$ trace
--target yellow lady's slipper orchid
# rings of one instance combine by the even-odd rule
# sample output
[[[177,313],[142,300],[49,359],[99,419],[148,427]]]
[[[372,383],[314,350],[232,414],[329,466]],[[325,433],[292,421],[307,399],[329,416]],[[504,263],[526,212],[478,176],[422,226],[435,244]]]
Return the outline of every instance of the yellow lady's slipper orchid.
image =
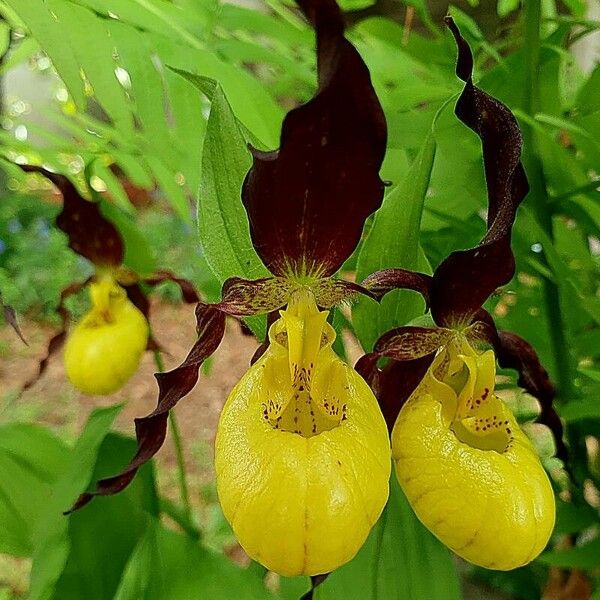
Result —
[[[90,294],[93,306],[69,334],[65,348],[64,361],[67,375],[72,385],[84,393],[96,395],[106,395],[114,392],[124,385],[137,369],[147,344],[149,332],[148,324],[143,314],[129,300],[124,290],[111,277],[103,277],[90,284]]]
[[[385,422],[373,393],[357,372],[343,362],[331,348],[336,333],[326,321],[328,311],[319,311],[310,291],[298,291],[269,331],[270,347],[248,371],[232,391],[222,412],[216,438],[216,466],[218,493],[222,508],[240,543],[250,556],[271,570],[286,576],[328,573],[353,558],[381,513],[388,497],[391,466],[389,440]]]
[[[392,445],[397,477],[416,515],[441,541],[466,560],[483,567],[500,570],[510,570],[532,561],[546,546],[555,523],[555,502],[552,487],[531,443],[522,431],[508,407],[494,394],[495,376],[495,357],[493,351],[478,353],[463,339],[457,338],[439,353],[422,382],[401,410],[392,432]]]

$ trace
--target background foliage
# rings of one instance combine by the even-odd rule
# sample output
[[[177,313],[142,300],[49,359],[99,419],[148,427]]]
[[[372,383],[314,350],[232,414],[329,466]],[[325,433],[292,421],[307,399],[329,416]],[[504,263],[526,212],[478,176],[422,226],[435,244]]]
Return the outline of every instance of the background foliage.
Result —
[[[52,226],[58,199],[35,178],[26,178],[14,163],[41,162],[110,198],[110,215],[126,239],[130,262],[143,271],[168,267],[193,280],[206,298],[215,299],[220,284],[229,276],[260,277],[265,271],[252,247],[238,190],[251,161],[245,143],[274,149],[284,111],[309,98],[315,89],[312,34],[293,8],[279,0],[267,0],[248,6],[209,0],[48,0],[38,2],[0,0],[0,71],[5,78],[1,141],[4,192],[0,209],[0,290],[25,318],[55,320],[59,291],[70,282],[87,278],[91,266],[67,249],[64,236]],[[552,597],[575,585],[573,598],[588,598],[597,584],[599,567],[600,305],[598,272],[600,248],[600,67],[589,60],[591,45],[578,61],[573,43],[587,44],[600,28],[594,1],[500,1],[480,8],[475,0],[468,6],[448,8],[475,51],[477,85],[505,102],[515,112],[525,135],[524,159],[532,189],[518,216],[514,237],[518,274],[489,304],[500,327],[511,329],[533,343],[558,386],[558,409],[566,424],[572,459],[570,484],[541,433],[532,427],[560,496],[557,530],[551,547],[534,564],[510,573],[492,573],[460,563],[420,525],[394,482],[389,505],[357,558],[331,576],[315,593],[316,599],[470,598],[476,589],[522,599]],[[161,496],[150,465],[121,496],[99,500],[67,519],[60,514],[93,479],[117,471],[129,458],[134,442],[109,430],[119,407],[95,410],[74,444],[68,444],[51,430],[4,415],[0,443],[0,554],[30,560],[29,598],[166,599],[209,598],[297,598],[308,589],[308,579],[272,579],[256,565],[239,566],[222,553],[223,544],[209,542],[216,532],[198,529],[198,519]],[[439,23],[447,5],[430,8],[422,1],[344,0],[351,39],[367,62],[388,120],[389,138],[383,178],[391,182],[383,206],[370,222],[362,244],[342,270],[358,278],[378,268],[398,266],[430,271],[452,250],[476,244],[484,230],[485,191],[478,139],[452,115],[460,84],[454,74],[455,45]],[[424,309],[415,293],[400,290],[388,295],[379,306],[366,298],[335,317],[334,324],[352,330],[366,351],[381,332],[415,319]],[[42,93],[27,102],[13,94],[8,84],[17,72],[33,72]],[[514,374],[505,372],[502,382],[524,421],[536,416],[535,404],[514,393]],[[85,298],[77,298],[69,305],[76,315],[85,308]],[[167,285],[160,292],[175,301],[178,293]],[[18,592],[6,585],[0,597],[12,598]],[[252,321],[253,331],[262,332],[262,322]]]

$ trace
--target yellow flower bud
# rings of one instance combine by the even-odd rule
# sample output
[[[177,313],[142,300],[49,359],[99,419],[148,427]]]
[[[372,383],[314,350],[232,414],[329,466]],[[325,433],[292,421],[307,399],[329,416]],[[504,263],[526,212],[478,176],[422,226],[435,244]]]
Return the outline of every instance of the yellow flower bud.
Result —
[[[123,386],[136,371],[147,344],[149,332],[148,324],[143,314],[128,299],[124,289],[108,277],[104,277],[90,284],[90,294],[92,302],[92,308],[76,325],[70,333],[65,346],[64,361],[67,375],[73,386],[86,394],[99,395],[111,394]]]
[[[251,367],[232,391],[222,412],[216,438],[215,459],[218,493],[222,508],[241,545],[250,556],[271,570],[286,576],[322,574],[331,571],[353,558],[377,520],[387,500],[391,466],[389,440],[386,425],[375,398],[365,381],[332,351],[335,330],[326,322],[327,312],[320,312],[310,292],[300,291],[295,294],[287,308],[269,330],[270,346],[261,358]]]
[[[550,482],[531,443],[520,428],[508,407],[494,394],[495,378],[495,357],[492,350],[479,354],[463,339],[456,339],[440,352],[420,385],[401,410],[392,432],[392,445],[397,477],[418,518],[445,544],[465,560],[486,568],[508,570],[527,564],[539,555],[549,540],[555,521],[555,500]]]

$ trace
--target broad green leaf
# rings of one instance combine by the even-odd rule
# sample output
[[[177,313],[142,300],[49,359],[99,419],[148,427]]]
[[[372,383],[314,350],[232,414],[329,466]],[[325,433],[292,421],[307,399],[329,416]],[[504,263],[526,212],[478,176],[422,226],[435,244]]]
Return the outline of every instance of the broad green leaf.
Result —
[[[373,5],[375,2],[375,0],[340,0],[339,5],[344,11],[361,10]]]
[[[30,584],[29,600],[45,600],[51,597],[68,558],[70,545],[68,535],[69,521],[62,513],[71,506],[78,496],[90,483],[96,460],[98,451],[112,424],[122,406],[118,405],[107,408],[95,410],[91,415],[80,437],[73,448],[68,465],[53,487],[53,495],[46,504],[33,533],[34,550]]]
[[[159,158],[155,156],[148,155],[146,158],[148,164],[157,182],[169,201],[177,215],[186,223],[192,223],[190,203],[185,189],[176,179],[176,174],[169,170]]]
[[[36,425],[22,424],[10,424],[0,427],[0,527],[0,552],[16,556],[29,556],[33,551],[33,531],[53,493],[53,486],[60,473],[64,468],[69,457],[69,450],[61,440],[45,429]]]
[[[40,51],[40,47],[38,41],[32,37],[27,37],[12,45],[6,57],[4,57],[0,66],[0,75],[3,75],[18,65],[31,59],[34,54]]]
[[[132,0],[126,3],[119,0],[69,0],[100,13],[105,17],[115,18],[138,29],[184,40],[191,46],[201,48],[203,43],[188,31],[188,28],[202,30],[206,24],[201,12],[206,3],[195,2],[194,6],[197,10],[185,10],[177,4],[160,0]]]
[[[203,152],[202,174],[198,196],[198,221],[200,240],[207,260],[214,273],[222,282],[231,276],[245,277],[251,279],[262,277],[269,274],[253,247],[250,236],[248,220],[241,198],[241,190],[244,179],[251,165],[251,158],[244,138],[221,88],[217,85],[214,89]]]
[[[542,554],[537,560],[544,564],[563,568],[586,569],[594,569],[600,567],[600,538],[597,538],[581,546],[564,550],[559,550]]]
[[[115,70],[118,65],[114,59],[114,43],[109,36],[108,30],[103,19],[98,19],[89,9],[59,0],[47,0],[47,4],[60,29],[61,34],[68,40],[77,61],[92,89],[95,97],[118,129],[127,135],[133,133],[133,121],[129,103],[124,89],[117,78]],[[50,58],[54,61],[56,57],[54,53],[48,52]],[[90,37],[94,39],[90,44]]]
[[[153,522],[139,543],[130,560],[114,600],[188,600],[192,598],[209,598],[213,600],[264,600],[275,597],[267,591],[260,577],[254,572],[237,566],[226,557],[209,551],[196,541],[164,528],[157,522]]]
[[[560,408],[560,415],[566,422],[573,422],[590,419],[600,419],[600,403],[596,397],[571,401]]]
[[[9,48],[11,41],[11,30],[9,25],[4,20],[0,22],[0,56],[4,56],[7,52]]]
[[[580,368],[579,371],[591,379],[595,381],[600,382],[600,370],[591,369],[585,368]]]
[[[279,131],[284,114],[282,109],[264,87],[246,71],[225,62],[207,50],[202,51],[171,45],[164,45],[164,51],[163,62],[177,72],[185,71],[198,77],[206,77],[218,82],[231,105],[233,111],[240,122],[265,146],[271,148],[277,147],[279,140]]]
[[[289,52],[293,54],[293,50],[303,46],[309,47],[313,41],[313,35],[307,25],[297,26],[296,22],[289,22],[276,16],[276,15],[239,5],[226,3],[220,6],[218,17],[218,23],[228,31],[245,31],[255,35],[266,36],[279,42]]]
[[[54,597],[63,600],[101,600],[113,598],[131,554],[148,527],[152,515],[156,516],[158,504],[151,464],[146,464],[128,488],[116,496],[97,499],[68,518],[68,536],[70,551],[66,564],[54,591]],[[135,452],[136,444],[134,440],[110,433],[101,445],[92,479],[97,480],[120,471]]]
[[[556,283],[573,293],[573,297],[595,322],[600,324],[600,299],[590,294],[585,293],[575,274],[565,263],[557,251],[551,238],[540,225],[528,207],[523,207],[520,212],[520,219],[519,226],[525,229],[529,235],[534,238],[536,242],[541,244],[545,256],[552,273],[548,274],[541,272],[542,276],[548,276],[554,279]],[[535,268],[536,262],[530,259],[529,264]]]
[[[497,14],[503,18],[507,16],[511,13],[518,9],[521,0],[498,0],[497,7]]]
[[[600,235],[600,193],[596,192],[589,195],[578,195],[572,198],[568,203],[575,205],[589,219],[590,229],[593,234]]]
[[[419,153],[400,184],[385,197],[382,205],[375,215],[373,225],[363,244],[358,259],[356,280],[361,281],[370,274],[383,268],[400,267],[415,270],[428,271],[429,267],[419,247],[419,232],[424,200],[428,187],[433,166],[436,145],[432,133],[425,141]],[[378,337],[387,330],[405,324],[424,310],[424,302],[415,292],[405,291],[393,291],[386,295],[379,304],[367,298],[362,298],[352,307],[353,323],[359,339],[365,350],[370,350]]]
[[[315,600],[407,600],[430,600],[434,599],[459,600],[461,596],[458,577],[449,552],[418,520],[401,490],[394,474],[392,474],[388,504],[363,547],[352,561],[335,571],[315,592]]]
[[[51,13],[47,3],[22,2],[21,0],[6,0],[7,3],[23,21],[48,55],[52,58],[54,66],[67,87],[77,106],[84,109],[87,103],[84,93],[84,87],[80,72],[80,66],[71,46],[69,39]]]
[[[207,102],[197,92],[196,88],[178,74],[168,69],[164,73],[167,86],[168,104],[172,114],[172,121],[171,125],[173,142],[179,149],[179,162],[176,169],[185,174],[187,188],[193,197],[199,185],[202,150],[206,128]]]
[[[574,534],[583,530],[598,522],[599,518],[597,512],[592,507],[587,504],[575,504],[557,499],[557,523],[554,530],[554,535]]]
[[[165,92],[163,79],[157,68],[155,53],[150,36],[146,35],[119,21],[109,20],[108,25],[110,35],[115,41],[119,59],[119,65],[126,69],[131,85],[131,95],[139,122],[144,134],[144,138],[155,153],[161,156],[170,158],[177,155],[178,147],[171,138],[165,110],[166,106]]]
[[[222,283],[230,277],[236,276],[251,279],[268,276],[268,271],[258,256],[252,244],[247,217],[241,199],[242,183],[251,163],[246,141],[240,130],[239,125],[219,85],[210,80],[188,73],[177,71],[212,101],[204,144],[201,176],[198,194],[198,217],[199,235],[205,259],[218,280]],[[247,323],[262,338],[265,322],[263,318],[248,318]]]
[[[311,589],[311,583],[309,577],[294,577],[290,578],[286,577],[281,577],[279,582],[278,597],[282,600],[297,600],[300,598]]]

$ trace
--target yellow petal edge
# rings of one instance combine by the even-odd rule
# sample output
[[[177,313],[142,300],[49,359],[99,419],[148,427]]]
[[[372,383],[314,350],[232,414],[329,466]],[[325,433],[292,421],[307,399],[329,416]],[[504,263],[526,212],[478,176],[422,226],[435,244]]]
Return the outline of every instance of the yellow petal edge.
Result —
[[[64,361],[67,376],[73,386],[85,394],[96,395],[105,395],[113,393],[122,387],[136,371],[146,347],[149,333],[148,324],[143,314],[129,301],[124,290],[111,277],[103,277],[89,285],[92,307],[76,325],[70,333],[65,346]]]
[[[331,346],[335,338],[335,330],[326,322],[327,312],[319,311],[311,294],[301,289],[292,298],[287,308],[269,330],[270,347],[247,372],[232,391],[221,414],[215,445],[215,460],[218,494],[222,508],[240,543],[248,555],[269,569],[285,576],[312,575],[330,572],[354,557],[380,515],[388,497],[391,466],[389,438],[385,422],[372,392],[363,379],[334,353]]]
[[[555,521],[555,500],[550,482],[531,443],[520,428],[509,408],[494,394],[495,378],[495,357],[492,350],[477,353],[463,337],[459,336],[438,354],[422,382],[402,408],[392,432],[392,451],[398,480],[417,516],[427,528],[458,555],[475,565],[498,570],[510,570],[527,564],[540,554],[549,540]]]

